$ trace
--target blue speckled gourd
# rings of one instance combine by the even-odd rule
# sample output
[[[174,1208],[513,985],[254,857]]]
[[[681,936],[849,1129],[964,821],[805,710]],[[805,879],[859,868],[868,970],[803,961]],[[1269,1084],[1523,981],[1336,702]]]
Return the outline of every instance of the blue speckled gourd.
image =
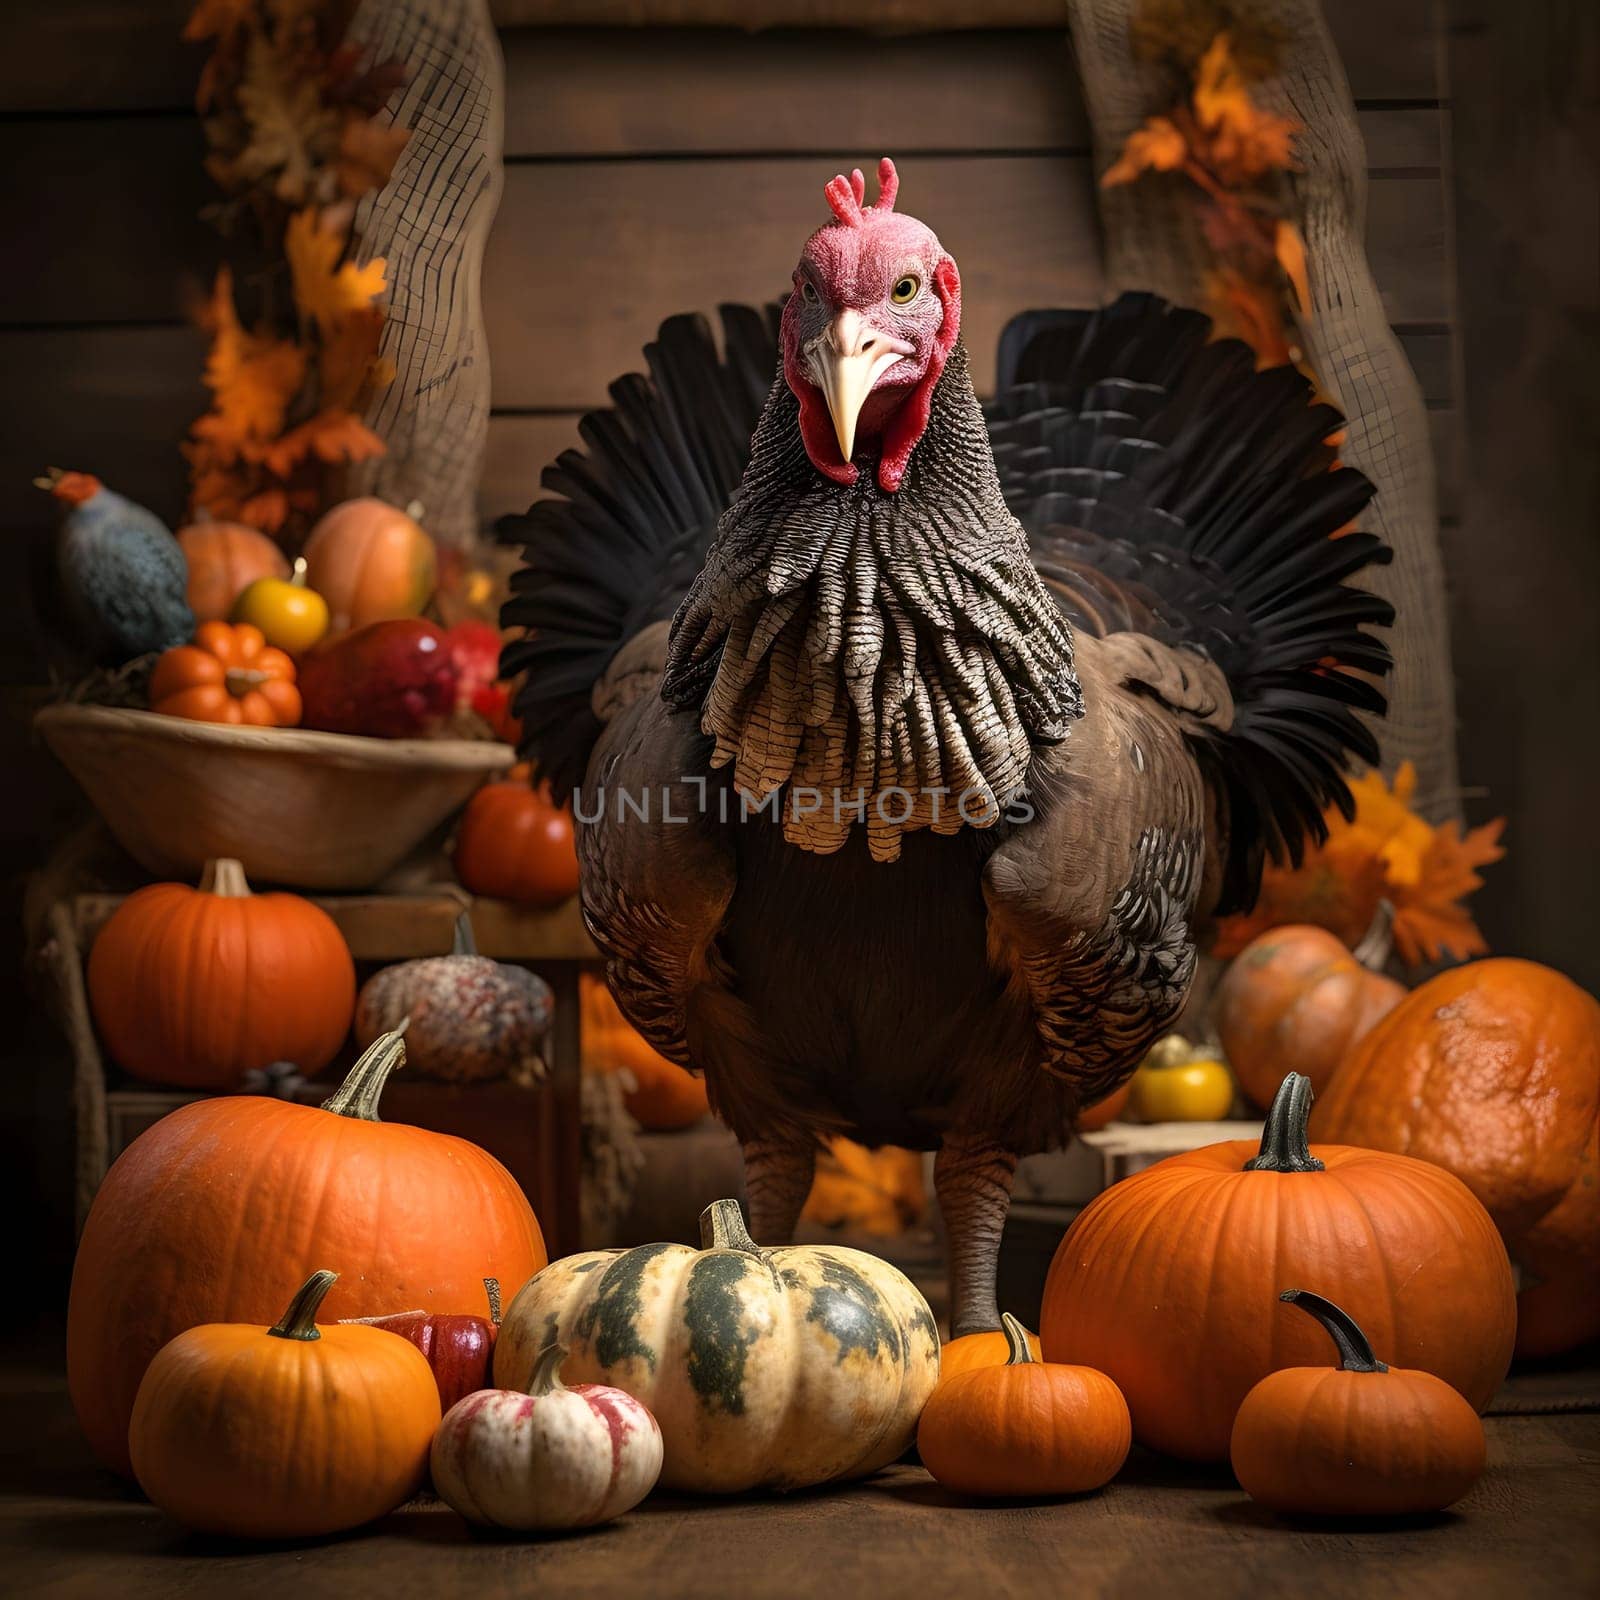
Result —
[[[113,666],[187,641],[196,624],[186,598],[187,564],[174,535],[154,513],[105,488],[89,474],[54,472],[44,484],[69,508],[60,528],[56,553],[59,578],[67,613],[82,647],[98,661]]]

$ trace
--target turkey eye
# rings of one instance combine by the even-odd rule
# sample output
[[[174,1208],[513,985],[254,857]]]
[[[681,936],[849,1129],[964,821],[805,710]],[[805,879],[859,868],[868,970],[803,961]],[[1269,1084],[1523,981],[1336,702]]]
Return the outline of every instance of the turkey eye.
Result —
[[[915,275],[907,274],[899,279],[892,288],[890,298],[895,305],[906,305],[915,299],[921,288],[921,282]]]
[[[801,286],[802,298],[809,303],[814,303],[818,297],[817,290],[809,280],[803,280]]]

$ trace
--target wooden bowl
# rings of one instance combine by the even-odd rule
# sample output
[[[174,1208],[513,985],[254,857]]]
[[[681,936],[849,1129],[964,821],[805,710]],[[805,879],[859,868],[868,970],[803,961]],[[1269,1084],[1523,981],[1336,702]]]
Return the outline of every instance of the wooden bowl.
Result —
[[[147,870],[159,876],[195,880],[209,858],[236,857],[252,879],[312,889],[368,888],[390,873],[427,835],[455,812],[486,779],[513,766],[515,751],[497,742],[461,740],[388,740],[293,729],[266,729],[213,724],[137,710],[62,704],[37,713],[36,727],[88,796],[120,844]]]

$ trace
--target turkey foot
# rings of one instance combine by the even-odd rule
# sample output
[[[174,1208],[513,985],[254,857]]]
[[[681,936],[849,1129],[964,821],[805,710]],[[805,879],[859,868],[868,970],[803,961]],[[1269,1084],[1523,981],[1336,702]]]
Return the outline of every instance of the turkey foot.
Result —
[[[934,1183],[946,1231],[951,1294],[950,1330],[953,1338],[1000,1327],[996,1293],[997,1260],[1017,1158],[1015,1153],[982,1136],[951,1134],[944,1140],[934,1162]]]
[[[762,1247],[791,1244],[798,1219],[813,1184],[816,1144],[808,1136],[790,1139],[761,1139],[744,1142],[741,1146],[745,1169],[751,1235]]]

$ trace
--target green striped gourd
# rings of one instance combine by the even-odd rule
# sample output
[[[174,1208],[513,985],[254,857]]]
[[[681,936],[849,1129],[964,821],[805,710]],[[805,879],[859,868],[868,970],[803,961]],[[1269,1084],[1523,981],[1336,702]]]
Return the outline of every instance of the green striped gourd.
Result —
[[[528,1281],[505,1313],[494,1355],[494,1382],[509,1390],[527,1387],[540,1351],[557,1340],[569,1350],[563,1371],[568,1383],[605,1383],[630,1393],[656,1416],[666,1447],[661,1486],[713,1493],[796,1488],[869,1474],[897,1459],[911,1443],[922,1408],[939,1377],[939,1338],[929,1307],[915,1286],[896,1268],[864,1252],[825,1245],[759,1249],[748,1236],[736,1201],[724,1199],[701,1215],[702,1249],[667,1243],[579,1254],[553,1262]]]

